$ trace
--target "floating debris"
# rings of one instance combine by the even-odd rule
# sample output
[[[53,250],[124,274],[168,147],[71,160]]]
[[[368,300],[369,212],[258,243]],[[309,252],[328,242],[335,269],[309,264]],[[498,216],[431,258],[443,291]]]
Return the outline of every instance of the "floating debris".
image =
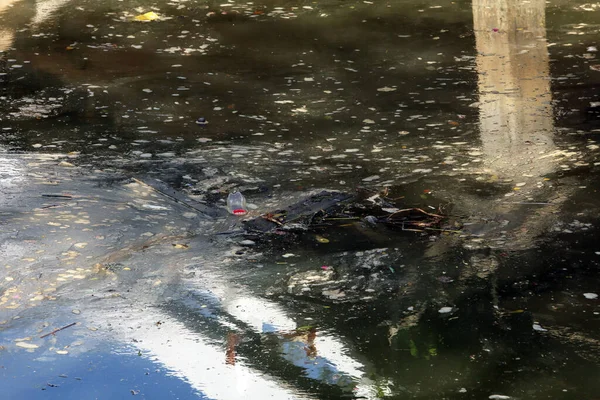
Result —
[[[26,342],[24,341],[20,341],[16,343],[16,346],[19,347],[26,349],[35,349],[39,348],[39,346],[35,344]]]
[[[134,19],[135,21],[146,22],[157,20],[160,18],[159,15],[152,11],[146,13],[135,16]]]

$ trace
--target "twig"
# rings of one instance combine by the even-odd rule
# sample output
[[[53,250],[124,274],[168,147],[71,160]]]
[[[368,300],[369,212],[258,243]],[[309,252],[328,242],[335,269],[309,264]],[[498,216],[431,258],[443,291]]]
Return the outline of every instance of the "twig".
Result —
[[[243,229],[239,229],[239,230],[228,231],[218,232],[214,233],[214,235],[228,235],[241,234],[246,232],[247,231]]]
[[[284,224],[277,220],[273,214],[267,213],[269,214],[265,214],[261,215],[262,218],[266,220],[276,224],[276,225],[283,226]]]
[[[49,205],[40,207],[40,209],[46,209],[53,208],[62,207],[65,205],[59,204],[53,204]]]
[[[409,209],[405,209],[399,210],[391,214],[387,217],[387,219],[391,219],[394,215],[404,212],[411,211],[417,211],[429,216],[443,219],[444,217],[440,215],[427,212],[420,208],[411,208]]]
[[[68,325],[56,329],[51,332],[48,333],[41,336],[40,337],[40,338],[44,338],[50,335],[54,335],[56,333],[65,329],[73,326],[76,325],[76,322],[75,322]]]
[[[184,206],[194,210],[202,214],[206,213],[202,210],[193,206],[192,205],[173,196],[159,189],[140,180],[135,178],[132,178],[133,181],[137,183],[148,187],[160,194]]]
[[[427,227],[423,228],[426,230],[430,230],[443,232],[458,233],[464,233],[463,231],[457,230],[446,229],[436,228]]]
[[[404,223],[402,223],[402,231],[420,232],[424,232],[424,230],[413,229],[405,228]]]
[[[510,204],[527,205],[549,205],[553,203],[548,202],[504,202]]]
[[[73,197],[72,195],[54,194],[43,194],[40,196],[45,197],[58,198],[67,199],[69,200],[74,198]]]

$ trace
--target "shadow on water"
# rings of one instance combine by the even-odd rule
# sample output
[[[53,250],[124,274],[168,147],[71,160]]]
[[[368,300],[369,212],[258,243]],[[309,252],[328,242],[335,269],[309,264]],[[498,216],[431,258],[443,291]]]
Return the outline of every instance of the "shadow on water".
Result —
[[[598,332],[597,166],[596,119],[598,79],[596,5],[587,3],[501,0],[422,2],[229,3],[186,1],[152,3],[157,20],[137,23],[133,18],[151,10],[145,2],[35,1],[0,1],[0,289],[0,387],[7,398],[145,398],[276,399],[403,398],[578,399],[596,396],[600,345]],[[358,195],[353,206],[335,211],[344,218],[314,226],[258,234],[224,211],[226,193],[237,188],[247,195],[250,220],[306,200],[324,188]],[[445,214],[444,223],[428,231],[380,223],[402,208]],[[165,196],[146,183],[158,178],[180,191],[176,197]]]

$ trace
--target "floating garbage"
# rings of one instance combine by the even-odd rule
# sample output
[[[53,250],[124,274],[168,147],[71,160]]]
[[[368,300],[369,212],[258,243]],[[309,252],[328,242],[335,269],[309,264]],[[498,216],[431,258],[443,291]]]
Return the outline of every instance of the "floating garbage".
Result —
[[[233,192],[228,195],[227,202],[227,209],[231,214],[240,216],[246,214],[247,212],[246,204],[246,200],[244,196],[239,192]]]

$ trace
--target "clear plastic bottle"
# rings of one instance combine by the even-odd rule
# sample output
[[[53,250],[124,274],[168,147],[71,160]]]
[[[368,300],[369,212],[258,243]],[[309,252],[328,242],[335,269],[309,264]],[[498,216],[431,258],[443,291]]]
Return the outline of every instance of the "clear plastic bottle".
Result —
[[[241,193],[236,191],[229,194],[227,200],[227,209],[231,214],[241,216],[247,213],[246,203],[246,199]]]

